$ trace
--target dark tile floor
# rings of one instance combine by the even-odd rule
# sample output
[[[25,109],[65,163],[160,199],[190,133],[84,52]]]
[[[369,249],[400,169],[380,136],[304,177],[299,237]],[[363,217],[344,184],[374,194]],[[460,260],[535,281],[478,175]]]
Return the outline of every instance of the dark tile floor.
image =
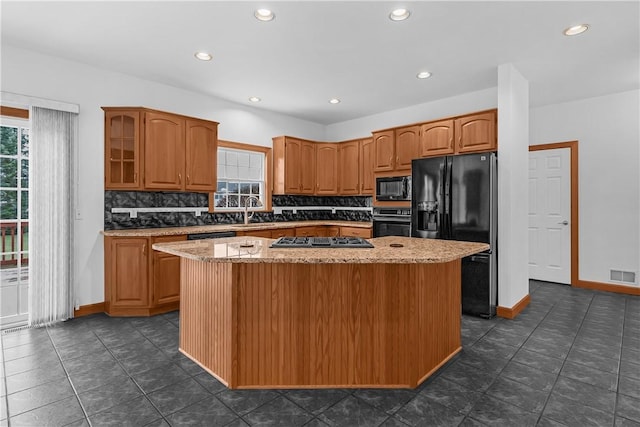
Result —
[[[174,313],[148,318],[112,318],[102,315],[83,317],[49,328],[23,330],[2,335],[1,425],[112,426],[238,426],[255,425],[306,426],[413,426],[457,425],[554,426],[640,426],[640,297],[584,290],[554,284],[531,282],[532,303],[514,320],[463,317],[463,352],[416,390],[355,389],[231,391],[178,352],[178,314]]]

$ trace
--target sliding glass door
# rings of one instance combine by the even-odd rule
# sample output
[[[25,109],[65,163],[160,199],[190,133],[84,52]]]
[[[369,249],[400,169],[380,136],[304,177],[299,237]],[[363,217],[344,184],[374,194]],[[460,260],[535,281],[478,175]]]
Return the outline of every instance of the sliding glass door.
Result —
[[[29,121],[1,116],[0,121],[0,248],[0,330],[26,325],[28,320],[29,258],[28,254],[29,216]]]

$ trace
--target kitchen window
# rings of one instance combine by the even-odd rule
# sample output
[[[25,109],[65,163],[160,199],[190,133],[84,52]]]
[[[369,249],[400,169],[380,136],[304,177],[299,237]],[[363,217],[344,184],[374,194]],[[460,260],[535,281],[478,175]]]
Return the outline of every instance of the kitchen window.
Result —
[[[252,196],[256,197],[260,200],[261,205],[252,202],[251,206],[262,206],[258,210],[271,210],[270,170],[271,156],[271,148],[247,144],[225,141],[219,141],[217,155],[217,189],[214,195],[214,211],[237,211],[243,209],[247,197]]]

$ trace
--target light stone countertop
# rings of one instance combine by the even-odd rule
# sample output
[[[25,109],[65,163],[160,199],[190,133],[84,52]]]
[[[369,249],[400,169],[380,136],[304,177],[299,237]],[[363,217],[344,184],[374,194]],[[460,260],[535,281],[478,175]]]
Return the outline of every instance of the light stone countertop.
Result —
[[[312,226],[336,226],[345,227],[372,228],[372,222],[341,221],[319,220],[317,221],[295,221],[281,222],[251,223],[247,225],[241,224],[223,224],[195,226],[156,228],[136,229],[128,229],[108,230],[102,231],[102,235],[116,237],[150,237],[180,235],[217,232],[232,231],[245,231]]]
[[[274,239],[244,236],[236,237],[152,244],[153,249],[186,258],[205,262],[224,263],[399,263],[444,263],[490,249],[489,245],[482,243],[390,236],[369,239],[375,248],[268,248]],[[403,247],[392,247],[391,244],[399,244]]]

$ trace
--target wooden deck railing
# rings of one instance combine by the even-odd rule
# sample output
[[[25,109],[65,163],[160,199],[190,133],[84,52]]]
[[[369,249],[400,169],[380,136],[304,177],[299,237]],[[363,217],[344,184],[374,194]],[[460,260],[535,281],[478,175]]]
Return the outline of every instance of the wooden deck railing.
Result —
[[[22,251],[28,251],[28,231],[29,225],[28,221],[24,221],[20,222],[21,226],[21,231],[18,237],[18,221],[10,223],[0,223],[0,240],[1,250],[0,265],[17,265],[18,253],[18,238],[21,242]],[[26,265],[28,262],[28,253],[20,253],[21,264]]]

